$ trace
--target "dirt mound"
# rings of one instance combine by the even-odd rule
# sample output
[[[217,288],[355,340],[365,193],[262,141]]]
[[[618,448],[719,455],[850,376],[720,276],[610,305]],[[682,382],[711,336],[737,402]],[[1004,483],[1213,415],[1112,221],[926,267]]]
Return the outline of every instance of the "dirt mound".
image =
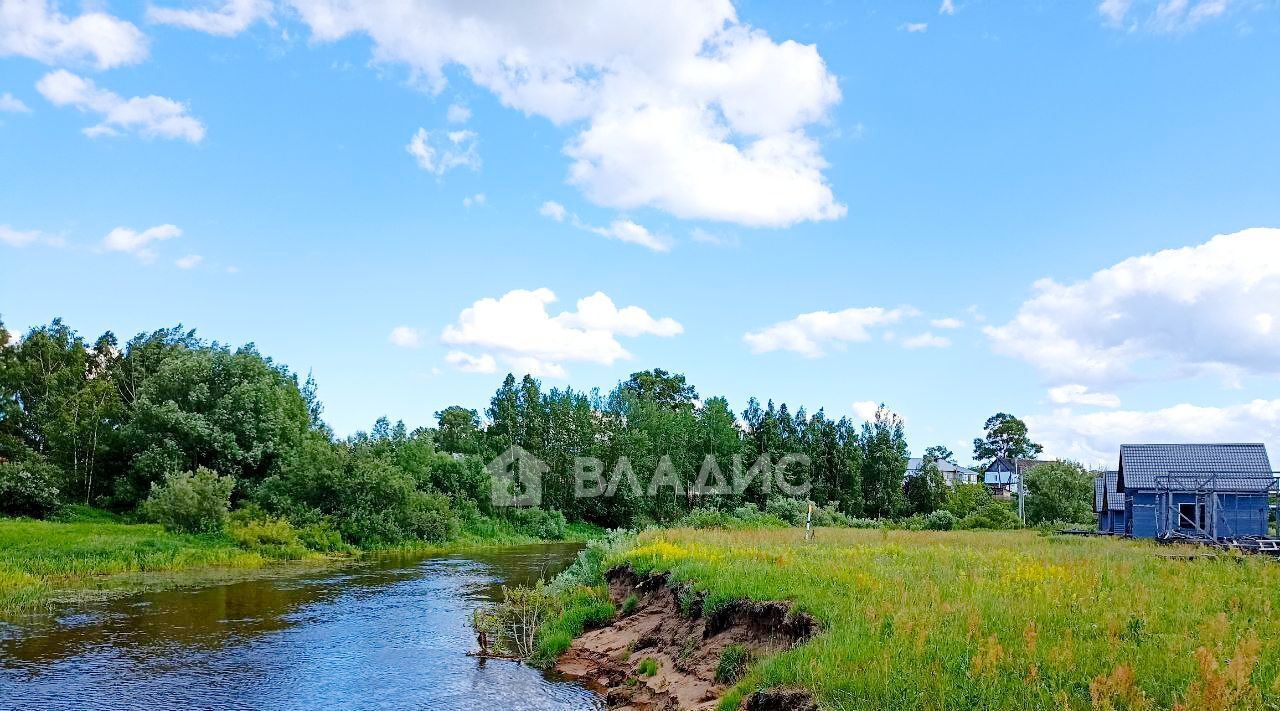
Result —
[[[715,679],[726,649],[735,644],[755,658],[789,648],[810,638],[819,627],[808,614],[794,612],[788,602],[737,601],[704,614],[704,598],[684,585],[672,585],[667,574],[639,575],[627,565],[610,570],[606,575],[610,597],[621,608],[630,596],[636,596],[633,610],[621,613],[613,624],[581,635],[557,662],[556,669],[565,676],[579,680],[604,694],[609,708],[639,711],[712,710],[728,685]],[[748,700],[747,709],[801,711],[814,708],[806,693],[787,690],[754,693]],[[656,663],[656,673],[645,674],[641,666],[650,667]]]

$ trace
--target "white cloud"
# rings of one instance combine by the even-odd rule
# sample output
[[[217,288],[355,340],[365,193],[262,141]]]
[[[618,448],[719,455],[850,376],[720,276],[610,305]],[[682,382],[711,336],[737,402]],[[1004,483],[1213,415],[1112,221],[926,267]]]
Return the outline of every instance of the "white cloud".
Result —
[[[923,22],[916,23],[904,23],[898,28],[909,33],[921,33],[926,32],[928,28],[928,24]]]
[[[37,230],[18,230],[6,224],[0,224],[0,242],[13,247],[24,247],[35,243],[43,238],[43,233]]]
[[[629,306],[619,309],[608,296],[600,291],[577,301],[577,312],[567,312],[558,317],[565,326],[596,331],[605,331],[631,337],[649,334],[664,337],[676,336],[683,332],[682,325],[670,317],[656,319],[649,315],[647,311],[637,306]]]
[[[166,8],[152,6],[147,9],[147,19],[154,23],[180,26],[206,33],[223,36],[232,36],[240,33],[256,22],[270,18],[273,9],[270,0],[224,0],[219,4],[212,4],[206,7],[187,9]]]
[[[407,348],[418,348],[421,344],[421,332],[411,327],[402,325],[393,328],[388,337],[388,341],[397,346]]]
[[[92,80],[86,79],[64,70],[56,70],[41,78],[35,87],[45,98],[57,106],[73,106],[81,111],[102,114],[102,122],[83,130],[87,136],[118,135],[119,130],[135,130],[144,136],[187,140],[193,143],[201,142],[206,132],[202,123],[188,114],[186,104],[158,96],[134,97],[126,99],[108,90],[98,88]]]
[[[1215,237],[1204,244],[1130,258],[1076,283],[1063,285],[1046,278],[1036,283],[1033,297],[1021,305],[1014,319],[1003,326],[984,328],[996,351],[1028,361],[1059,382],[1110,384],[1139,377],[1180,377],[1209,372],[1235,377],[1246,373],[1280,374],[1280,329],[1270,327],[1280,315],[1280,229],[1257,228]]]
[[[1121,403],[1120,398],[1113,393],[1097,392],[1090,391],[1089,387],[1079,384],[1069,384],[1050,388],[1048,392],[1050,401],[1056,404],[1074,404],[1112,408],[1119,407]]]
[[[445,356],[445,361],[461,372],[486,374],[496,372],[496,362],[492,355],[484,354],[476,356],[460,351],[451,351]]]
[[[956,11],[953,0],[942,0],[939,10],[939,14],[950,15],[954,15]]]
[[[565,207],[559,203],[552,201],[546,201],[541,206],[538,213],[543,216],[548,217],[558,222],[563,222],[567,214]]]
[[[780,322],[760,331],[744,334],[744,340],[756,354],[781,350],[792,351],[811,358],[821,357],[826,354],[825,347],[832,346],[840,347],[849,342],[863,342],[871,339],[870,329],[899,322],[905,316],[913,315],[916,311],[908,307],[889,309],[878,307],[851,308],[836,312],[820,311],[801,314],[791,320]]]
[[[139,62],[147,56],[147,39],[136,26],[101,11],[87,11],[72,19],[58,12],[56,5],[44,0],[4,0],[0,5],[0,56],[23,56],[50,65],[90,62],[99,70]]]
[[[480,348],[492,351],[507,365],[532,374],[564,377],[563,362],[584,362],[609,365],[632,356],[616,338],[648,335],[670,337],[682,332],[682,326],[671,318],[653,318],[642,308],[634,306],[618,308],[608,296],[599,292],[579,300],[576,311],[566,311],[554,316],[548,313],[547,306],[557,299],[551,290],[544,288],[535,290],[513,290],[498,298],[482,298],[462,311],[456,323],[445,327],[440,338],[447,344]]]
[[[959,319],[951,317],[932,319],[929,324],[935,328],[948,329],[957,329],[961,328],[965,325],[963,321]]]
[[[462,167],[478,170],[481,164],[478,149],[477,133],[467,130],[449,131],[445,132],[437,131],[429,132],[423,128],[419,128],[405,148],[408,153],[414,157],[420,168],[439,176],[452,169]]]
[[[140,232],[127,227],[118,227],[114,229],[104,238],[103,246],[106,250],[123,252],[132,254],[142,261],[147,262],[154,260],[156,253],[148,246],[152,243],[171,239],[182,235],[182,230],[173,224],[164,224],[149,228]]]
[[[479,207],[485,205],[487,201],[486,195],[483,193],[478,193],[470,196],[464,197],[463,202],[464,207],[469,208],[474,206]]]
[[[926,332],[906,338],[902,342],[902,346],[909,349],[928,348],[945,348],[950,346],[951,342],[949,338],[934,335],[930,332]]]
[[[724,235],[710,232],[701,228],[695,228],[690,231],[690,236],[695,242],[720,247],[736,247],[740,245],[740,241],[736,236],[730,235]]]
[[[858,420],[865,421],[872,421],[880,403],[873,401],[857,401],[851,404],[852,412]]]
[[[643,226],[628,219],[616,219],[606,226],[595,226],[582,221],[576,214],[570,213],[559,203],[552,201],[545,201],[539,209],[539,214],[558,222],[563,222],[567,218],[574,227],[614,240],[640,245],[654,251],[665,252],[672,248],[672,240],[667,236],[653,233]]]
[[[1280,445],[1280,400],[1258,400],[1224,407],[1202,406],[1184,403],[1152,411],[1108,411],[1077,414],[1068,409],[1026,417],[1030,436],[1044,445],[1046,455],[1075,459],[1089,464],[1100,463],[1113,468],[1118,464],[1119,444],[1141,443],[1264,442],[1273,454]]]
[[[1229,10],[1230,0],[1140,0],[1102,0],[1096,8],[1106,25],[1131,31],[1143,29],[1159,33],[1181,33],[1190,31],[1209,20],[1223,16]]]
[[[458,64],[473,83],[490,91],[507,107],[581,129],[564,148],[571,161],[569,180],[598,204],[621,209],[654,207],[683,218],[711,219],[760,226],[787,226],[801,221],[837,219],[845,214],[822,173],[827,166],[817,142],[806,133],[807,126],[824,120],[841,97],[838,83],[814,46],[775,40],[740,22],[730,1],[692,3],[681,0],[630,4],[465,4],[426,1],[416,3],[331,0],[289,0],[317,41],[333,41],[359,32],[372,38],[375,62],[408,64],[417,82],[438,93],[446,84],[446,68]]]
[[[25,103],[8,92],[4,92],[0,97],[0,112],[17,113],[29,113],[31,110]]]
[[[604,227],[596,226],[582,226],[590,231],[607,238],[639,245],[651,250],[662,252],[669,251],[672,245],[670,239],[666,236],[654,234],[643,226],[630,220],[618,219]]]
[[[178,268],[186,270],[194,268],[203,262],[204,258],[202,255],[190,254],[180,258],[175,261],[175,264]]]
[[[1107,24],[1114,26],[1122,26],[1132,4],[1133,0],[1103,0],[1099,4],[1097,9],[1100,15],[1102,15]]]
[[[472,114],[469,108],[464,105],[455,103],[450,105],[447,110],[447,122],[460,124],[465,123],[470,119]]]

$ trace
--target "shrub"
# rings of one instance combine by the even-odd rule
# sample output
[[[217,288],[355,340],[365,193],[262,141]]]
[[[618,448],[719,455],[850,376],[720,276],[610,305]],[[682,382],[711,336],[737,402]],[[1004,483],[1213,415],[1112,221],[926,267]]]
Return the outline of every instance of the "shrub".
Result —
[[[1026,472],[1026,510],[1028,521],[1032,523],[1059,521],[1086,522],[1093,520],[1092,506],[1094,489],[1094,478],[1079,465],[1071,462],[1059,461],[1039,465]]]
[[[164,525],[167,530],[180,532],[199,533],[219,532],[226,526],[230,497],[235,485],[235,478],[228,476],[220,476],[214,471],[201,467],[196,472],[172,473],[165,476],[162,483],[153,481],[150,496],[142,503],[141,512],[146,518]]]
[[[555,510],[550,511],[539,508],[512,508],[507,512],[506,516],[519,533],[546,540],[559,540],[565,537],[567,522],[566,518],[562,512]]]
[[[803,526],[806,520],[808,508],[808,502],[793,498],[783,497],[771,497],[766,501],[765,513],[774,515],[793,526]]]
[[[963,518],[983,508],[994,501],[989,491],[984,484],[958,484],[948,491],[942,507],[958,518]]]
[[[59,491],[56,483],[62,474],[57,468],[39,461],[14,461],[0,463],[0,513],[21,516],[43,517],[55,510],[59,502]]]
[[[924,517],[924,528],[928,530],[941,531],[951,530],[955,528],[958,522],[957,517],[950,512],[945,510],[938,510],[929,514]]]
[[[736,530],[754,528],[781,528],[790,525],[787,521],[774,514],[761,513],[756,507],[748,504],[736,508],[730,513],[711,508],[695,508],[676,521],[675,525],[681,527],[707,529]]]
[[[340,532],[328,520],[306,525],[298,529],[298,539],[308,549],[319,552],[344,552],[351,548],[343,540]]]
[[[629,615],[633,613],[638,606],[638,597],[632,592],[624,601],[622,605],[621,611],[623,615]]]
[[[720,656],[715,673],[715,681],[722,684],[729,684],[736,683],[745,673],[752,660],[751,653],[743,645],[734,643],[725,647]]]
[[[651,657],[647,657],[641,660],[637,668],[637,675],[650,677],[657,674],[659,667],[657,660]]]
[[[1021,523],[1017,515],[1006,505],[999,502],[993,502],[963,518],[956,527],[963,529],[981,529],[1004,530],[1020,528]]]

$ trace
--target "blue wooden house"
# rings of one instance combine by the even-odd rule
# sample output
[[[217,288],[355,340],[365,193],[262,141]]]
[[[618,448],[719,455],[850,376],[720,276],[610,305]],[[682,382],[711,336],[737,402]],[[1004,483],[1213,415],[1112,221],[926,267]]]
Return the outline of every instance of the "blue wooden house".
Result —
[[[1270,497],[1276,490],[1276,482],[1264,444],[1135,444],[1121,446],[1115,489],[1124,495],[1124,531],[1133,537],[1167,539],[1181,538],[1226,539],[1269,535]]]
[[[1125,495],[1118,487],[1118,471],[1106,471],[1098,475],[1095,479],[1094,509],[1098,516],[1098,530],[1103,533],[1123,535],[1126,529],[1125,512]]]

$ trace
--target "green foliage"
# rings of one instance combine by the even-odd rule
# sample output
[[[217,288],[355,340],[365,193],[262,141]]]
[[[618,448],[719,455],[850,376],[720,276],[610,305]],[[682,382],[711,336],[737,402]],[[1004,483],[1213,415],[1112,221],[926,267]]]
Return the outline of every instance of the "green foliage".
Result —
[[[958,518],[963,518],[985,507],[995,501],[985,485],[980,483],[966,484],[957,484],[948,491],[943,504],[944,508]]]
[[[651,657],[646,657],[639,662],[636,672],[638,676],[652,677],[657,674],[659,667],[657,660]]]
[[[923,521],[923,527],[925,530],[944,531],[951,530],[957,527],[959,520],[956,516],[949,511],[945,510],[937,510],[924,516]]]
[[[720,529],[732,530],[750,528],[785,527],[792,524],[773,514],[763,514],[752,505],[744,505],[731,512],[708,508],[693,509],[674,523],[678,526],[693,528]]]
[[[992,501],[980,509],[969,514],[959,521],[955,527],[959,529],[974,529],[1007,530],[1021,528],[1021,523],[1017,515],[1008,504]]]
[[[916,474],[908,479],[905,488],[905,494],[908,508],[911,512],[919,514],[928,514],[938,509],[944,504],[948,490],[946,483],[935,459],[925,456],[921,468]]]
[[[1043,451],[1043,447],[1029,439],[1026,424],[1018,418],[1006,413],[998,413],[987,419],[984,425],[984,437],[973,439],[974,459],[980,462],[989,462],[999,457],[1018,458],[1034,458]]]
[[[153,482],[149,497],[142,503],[141,512],[147,519],[162,524],[169,531],[189,533],[206,533],[222,531],[226,524],[231,494],[235,486],[235,478],[228,476],[220,476],[216,472],[202,467],[195,472],[172,473],[164,477],[163,483]]]
[[[638,605],[638,597],[632,592],[623,602],[621,612],[624,615],[629,615],[634,612]]]
[[[57,468],[34,459],[24,461],[0,462],[0,513],[17,516],[43,517],[57,508],[59,504],[59,490],[56,482],[62,474]]]
[[[1078,523],[1092,523],[1094,519],[1092,508],[1094,489],[1094,477],[1077,464],[1072,462],[1059,461],[1039,465],[1032,468],[1025,474],[1026,496],[1026,511],[1028,523],[1037,524],[1042,522],[1059,521]]]
[[[567,525],[567,521],[563,513],[559,511],[549,511],[538,508],[511,508],[505,515],[507,519],[513,523],[517,531],[533,537],[545,540],[562,540],[565,536]]]
[[[867,513],[876,517],[894,517],[907,506],[903,496],[903,479],[906,471],[908,450],[901,417],[885,408],[882,404],[877,410],[872,421],[863,424],[861,437],[859,441],[862,451],[862,487],[864,503]]]
[[[722,651],[715,672],[715,682],[723,684],[732,684],[737,682],[746,672],[752,661],[752,656],[749,650],[741,644],[734,643],[726,646]]]

